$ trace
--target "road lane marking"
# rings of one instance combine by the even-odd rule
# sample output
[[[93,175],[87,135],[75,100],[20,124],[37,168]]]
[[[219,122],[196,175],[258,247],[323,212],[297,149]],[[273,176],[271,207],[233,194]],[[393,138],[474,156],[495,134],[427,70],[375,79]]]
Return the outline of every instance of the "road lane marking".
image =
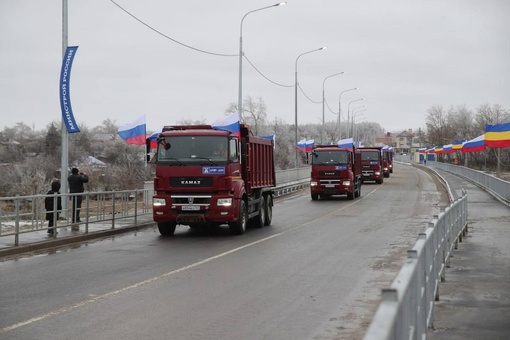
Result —
[[[239,251],[244,249],[280,236],[289,232],[297,230],[314,222],[318,219],[332,215],[357,203],[364,198],[369,196],[379,189],[381,186],[378,187],[350,203],[335,210],[327,214],[307,222],[270,236],[253,242],[230,250],[194,263],[160,275],[111,292],[96,296],[90,299],[82,301],[72,305],[60,308],[55,310],[35,317],[0,329],[0,335],[16,329],[51,317],[56,316],[110,297],[148,284],[164,278],[184,271],[198,266]]]
[[[253,242],[230,250],[225,252],[180,268],[163,274],[114,291],[109,292],[81,302],[55,310],[50,312],[0,329],[0,334],[5,333],[24,326],[76,309],[106,298],[128,291],[156,281],[161,279],[201,265],[214,260],[231,254],[260,243],[282,235],[285,232],[281,232]]]

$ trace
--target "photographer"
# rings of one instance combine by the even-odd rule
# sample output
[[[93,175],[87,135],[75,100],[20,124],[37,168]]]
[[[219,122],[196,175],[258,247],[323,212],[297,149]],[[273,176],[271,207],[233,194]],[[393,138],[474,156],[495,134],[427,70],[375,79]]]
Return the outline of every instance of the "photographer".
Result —
[[[68,178],[69,188],[69,193],[84,193],[84,186],[83,184],[89,181],[87,174],[82,173],[76,168],[72,168],[71,174]],[[81,222],[80,219],[80,212],[83,195],[71,195],[72,203],[72,223],[77,223]]]

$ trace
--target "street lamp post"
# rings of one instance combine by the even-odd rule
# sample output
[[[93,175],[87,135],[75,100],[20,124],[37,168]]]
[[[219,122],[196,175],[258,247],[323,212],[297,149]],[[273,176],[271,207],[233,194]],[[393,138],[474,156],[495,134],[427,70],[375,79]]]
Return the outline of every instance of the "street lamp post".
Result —
[[[322,121],[321,140],[321,144],[324,144],[324,140],[323,135],[324,137],[325,121],[325,81],[329,78],[333,77],[334,76],[340,75],[345,73],[345,71],[341,71],[343,72],[336,73],[331,75],[324,78],[322,86]]]
[[[365,98],[359,98],[361,99],[354,100],[350,102],[349,102],[348,106],[348,110],[347,127],[347,134],[346,138],[349,138],[349,131],[350,115],[350,105],[355,102],[365,100]]]
[[[301,56],[314,52],[326,49],[328,47],[324,46],[326,47],[323,47],[305,52],[299,55],[298,56],[295,61],[295,114],[295,146],[297,146],[298,140],[298,111],[297,90],[298,86],[297,69],[298,61]],[[295,168],[297,168],[298,160],[298,152],[296,148],[295,155]]]
[[[241,122],[242,114],[243,110],[242,105],[242,63],[243,55],[242,36],[242,32],[243,22],[245,18],[248,14],[266,9],[280,6],[286,4],[286,2],[282,2],[280,3],[264,7],[247,12],[242,18],[240,24],[240,28],[239,51],[239,74],[238,97],[238,112],[239,122]]]
[[[342,94],[349,91],[358,90],[359,88],[360,87],[355,87],[357,88],[354,88],[342,91],[339,95],[339,105],[338,122],[339,140],[341,140],[341,128],[340,124],[341,120],[341,98]]]
[[[368,110],[365,109],[361,110],[360,110],[355,113],[355,109],[358,109],[363,107],[365,106],[361,106],[354,108],[352,111],[352,126],[351,130],[353,139],[353,143],[356,143],[354,130],[355,124],[355,118],[360,115],[363,115],[363,112]]]

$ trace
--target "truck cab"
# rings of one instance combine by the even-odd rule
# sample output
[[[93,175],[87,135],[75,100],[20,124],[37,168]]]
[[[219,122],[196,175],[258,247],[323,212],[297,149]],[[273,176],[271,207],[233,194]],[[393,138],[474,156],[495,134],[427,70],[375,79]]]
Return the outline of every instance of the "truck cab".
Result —
[[[384,177],[390,177],[390,174],[393,173],[393,153],[391,150],[383,148],[382,151],[383,165],[383,169]]]
[[[343,148],[332,145],[318,145],[311,151],[311,169],[310,184],[311,200],[318,200],[319,198],[327,198],[336,195],[346,195],[348,199],[353,199],[361,195],[361,169],[360,162],[356,160],[354,149],[347,148]]]
[[[383,168],[383,162],[381,148],[379,147],[361,147],[357,149],[360,153],[362,172],[362,178],[363,182],[369,181],[373,181],[378,184],[382,184],[384,175]]]

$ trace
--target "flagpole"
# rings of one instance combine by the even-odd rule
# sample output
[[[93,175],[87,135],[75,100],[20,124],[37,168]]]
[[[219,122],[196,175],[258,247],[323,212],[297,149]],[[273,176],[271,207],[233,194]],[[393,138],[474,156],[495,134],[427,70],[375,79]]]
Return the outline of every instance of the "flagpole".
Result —
[[[65,123],[63,114],[62,116],[61,129],[61,173],[60,177],[61,181],[61,191],[63,194],[67,194],[68,188],[67,178],[68,174],[68,132]],[[67,0],[63,0],[62,3],[62,58],[64,58],[68,45],[68,5]],[[62,215],[67,218],[67,199],[62,199]]]

